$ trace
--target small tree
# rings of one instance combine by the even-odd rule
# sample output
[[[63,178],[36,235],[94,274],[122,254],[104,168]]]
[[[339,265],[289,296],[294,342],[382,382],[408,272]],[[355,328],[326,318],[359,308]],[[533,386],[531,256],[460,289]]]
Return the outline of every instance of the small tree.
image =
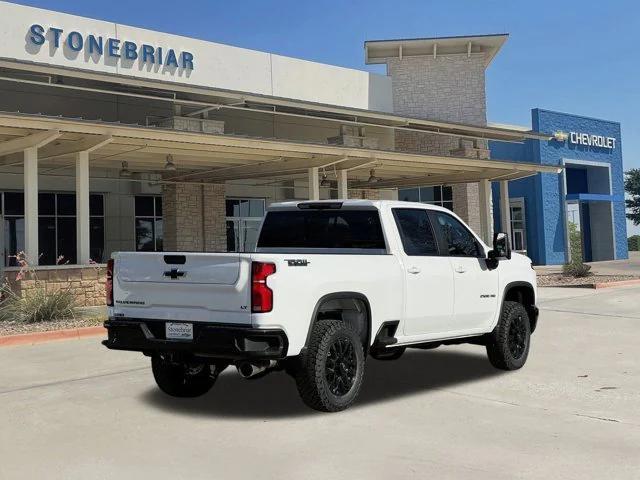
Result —
[[[626,215],[636,226],[640,224],[640,169],[636,168],[630,170],[625,173],[625,183],[624,181],[625,190],[630,197],[631,198],[626,199],[626,206],[628,211]]]
[[[576,223],[569,221],[568,224],[569,236],[570,258],[570,263],[583,263],[582,248],[582,240],[580,231],[579,231]]]
[[[571,257],[571,261],[563,266],[563,274],[575,277],[585,277],[592,274],[590,272],[591,267],[583,262],[582,249],[582,240],[580,231],[579,231],[576,223],[572,222],[568,222],[570,255]]]

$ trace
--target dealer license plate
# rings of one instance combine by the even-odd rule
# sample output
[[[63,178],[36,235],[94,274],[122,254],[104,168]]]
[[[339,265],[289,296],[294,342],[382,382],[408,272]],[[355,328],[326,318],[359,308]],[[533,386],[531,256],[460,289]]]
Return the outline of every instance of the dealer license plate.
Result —
[[[166,322],[166,339],[171,340],[193,340],[193,323],[182,323]]]

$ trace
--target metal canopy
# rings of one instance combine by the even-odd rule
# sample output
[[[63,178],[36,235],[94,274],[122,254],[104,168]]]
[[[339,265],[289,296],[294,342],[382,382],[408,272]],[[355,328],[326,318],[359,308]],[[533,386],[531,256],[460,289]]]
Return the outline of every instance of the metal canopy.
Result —
[[[346,124],[373,126],[392,129],[480,139],[519,142],[529,139],[550,140],[551,134],[497,126],[484,126],[400,116],[392,113],[336,106],[271,96],[201,87],[194,87],[154,80],[143,80],[125,75],[97,74],[66,67],[54,67],[0,58],[0,80],[11,82],[42,86],[54,89],[61,89],[134,97],[167,102],[184,107],[188,116],[216,109],[249,111],[269,115],[308,118]],[[19,73],[23,70],[69,77],[73,82],[55,83],[25,78]]]
[[[0,113],[0,149],[9,142],[11,146],[20,139],[46,132],[60,132],[58,138],[39,149],[41,173],[74,167],[74,152],[90,146],[90,168],[119,168],[124,160],[132,172],[164,173],[165,182],[214,183],[245,179],[288,179],[306,175],[309,168],[315,167],[326,173],[331,181],[342,170],[347,170],[350,188],[391,188],[418,185],[465,183],[483,180],[509,180],[526,177],[541,172],[558,173],[562,170],[557,167],[516,162],[419,154],[385,150],[379,150],[275,139],[258,138],[223,134],[207,134],[121,124],[27,114]],[[0,168],[21,164],[20,153],[0,157]],[[178,171],[164,172],[167,155],[171,155]],[[373,168],[379,181],[373,184],[366,182]]]

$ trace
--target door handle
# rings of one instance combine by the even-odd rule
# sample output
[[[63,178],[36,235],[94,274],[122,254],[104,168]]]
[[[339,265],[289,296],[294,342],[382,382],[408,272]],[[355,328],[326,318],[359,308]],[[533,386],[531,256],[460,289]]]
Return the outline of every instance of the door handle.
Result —
[[[414,267],[409,267],[407,270],[407,272],[413,274],[417,274],[421,272],[420,268],[413,266]]]
[[[461,266],[457,266],[455,269],[456,272],[459,273],[465,273],[466,271],[466,269],[465,268]]]

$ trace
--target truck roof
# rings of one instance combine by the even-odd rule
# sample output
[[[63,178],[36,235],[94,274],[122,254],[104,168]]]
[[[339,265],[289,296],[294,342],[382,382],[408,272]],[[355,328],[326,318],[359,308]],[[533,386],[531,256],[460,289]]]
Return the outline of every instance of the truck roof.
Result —
[[[417,207],[448,212],[451,212],[448,209],[435,205],[424,203],[392,200],[347,199],[349,200],[325,200],[303,201],[295,201],[272,203],[267,209],[267,211],[275,210],[310,209],[338,209],[347,208],[351,209],[364,208],[374,208],[379,209],[386,205],[393,207]]]

